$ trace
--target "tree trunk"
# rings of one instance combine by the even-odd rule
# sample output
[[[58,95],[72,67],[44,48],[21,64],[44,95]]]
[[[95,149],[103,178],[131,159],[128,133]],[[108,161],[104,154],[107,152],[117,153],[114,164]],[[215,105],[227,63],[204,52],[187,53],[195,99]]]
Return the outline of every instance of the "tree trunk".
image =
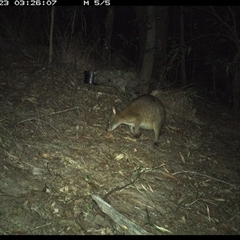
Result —
[[[210,6],[211,13],[218,19],[221,24],[222,28],[223,26],[227,33],[225,36],[235,43],[236,46],[238,50],[233,61],[234,68],[233,91],[232,90],[233,96],[233,101],[234,101],[233,105],[235,113],[239,112],[240,102],[240,60],[239,56],[240,52],[240,40],[239,35],[237,29],[237,25],[236,12],[234,11],[235,7],[229,6],[228,9],[231,14],[231,21],[226,21],[225,18],[221,17],[216,11],[214,7]],[[231,22],[231,24],[227,23]]]
[[[155,45],[156,27],[155,8],[155,6],[147,6],[147,11],[149,23],[149,27],[147,31],[147,36],[146,40],[145,53],[141,70],[140,77],[141,81],[145,83],[145,82],[149,85],[150,83],[153,66],[154,60],[154,49]],[[147,92],[147,90],[143,90],[146,92]]]
[[[53,51],[53,34],[54,18],[55,6],[52,6],[51,13],[51,19],[50,32],[49,47],[49,59],[48,63],[50,64],[52,63]]]
[[[140,69],[141,67],[143,62],[145,49],[146,45],[146,41],[147,27],[146,19],[147,11],[145,6],[135,6],[132,8],[134,8],[136,16],[136,21],[138,25],[139,41],[139,45],[138,56],[137,65]]]
[[[169,10],[169,6],[157,6],[156,9],[156,43],[157,54],[155,58],[153,70],[153,74],[154,82],[153,81],[151,85],[150,83],[149,92],[151,92],[155,89],[165,85],[168,80],[166,74],[166,63],[168,31]]]
[[[105,37],[106,51],[106,55],[104,56],[108,63],[108,67],[110,66],[111,62],[111,45],[110,45],[112,37],[112,33],[114,17],[114,7],[112,6],[108,8],[107,18],[105,24],[106,33]]]
[[[240,104],[240,66],[238,66],[235,71],[233,83],[233,94],[234,106],[234,110],[236,114],[239,110]]]
[[[185,50],[184,45],[185,47],[184,32],[184,6],[180,6],[180,25],[181,33],[180,31],[181,37],[180,35],[181,47],[181,70],[182,82],[182,86],[186,86],[187,85],[186,74],[185,57]]]
[[[92,31],[93,37],[93,41],[95,45],[96,43],[96,50],[97,52],[101,52],[102,50],[101,46],[102,47],[100,43],[101,43],[101,27],[100,22],[98,18],[97,11],[98,8],[97,8],[94,6],[89,7],[91,8],[92,14],[92,23],[93,33]]]

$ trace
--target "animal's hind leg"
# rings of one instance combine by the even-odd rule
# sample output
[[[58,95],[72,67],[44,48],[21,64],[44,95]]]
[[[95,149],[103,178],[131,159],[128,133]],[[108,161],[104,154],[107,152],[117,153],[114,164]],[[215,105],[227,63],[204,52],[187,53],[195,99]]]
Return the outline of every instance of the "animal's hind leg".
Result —
[[[138,138],[142,135],[141,134],[139,127],[135,127],[135,128],[131,126],[130,127],[130,132],[135,136],[133,137]]]
[[[154,145],[157,146],[158,144],[159,136],[161,128],[161,124],[157,123],[154,123],[153,125],[154,135],[155,133]]]

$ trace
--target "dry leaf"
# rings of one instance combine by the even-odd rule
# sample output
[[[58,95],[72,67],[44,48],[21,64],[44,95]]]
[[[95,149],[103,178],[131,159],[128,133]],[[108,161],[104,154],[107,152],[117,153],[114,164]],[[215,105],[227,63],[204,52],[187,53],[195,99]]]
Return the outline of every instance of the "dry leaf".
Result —
[[[42,152],[39,152],[39,156],[43,158],[48,159],[50,158],[50,155],[46,153]]]
[[[227,201],[225,199],[219,198],[213,198],[213,200],[221,202]]]
[[[122,160],[120,159],[124,158],[124,153],[123,155],[122,153],[118,155],[114,158],[117,160]]]
[[[81,137],[85,139],[91,139],[91,136],[88,134],[83,134]]]
[[[126,137],[124,137],[124,139],[129,140],[135,142],[137,141],[136,138],[132,138],[128,136]]]
[[[163,232],[171,233],[172,232],[167,229],[162,227],[156,226],[158,225],[153,224],[157,229]]]
[[[113,139],[114,137],[115,136],[111,133],[109,133],[107,134],[108,138]]]
[[[176,177],[171,174],[163,172],[161,173],[166,177],[174,179],[178,181],[179,181]]]
[[[36,104],[37,102],[36,98],[34,97],[25,97],[27,98],[22,98],[23,103],[25,101],[29,101]]]
[[[186,164],[185,159],[181,152],[180,153],[181,160],[184,164],[185,162]]]

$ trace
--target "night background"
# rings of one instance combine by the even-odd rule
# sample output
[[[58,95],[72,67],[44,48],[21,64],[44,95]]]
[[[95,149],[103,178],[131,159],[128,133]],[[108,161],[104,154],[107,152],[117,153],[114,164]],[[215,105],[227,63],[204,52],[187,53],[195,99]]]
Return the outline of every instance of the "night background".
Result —
[[[176,6],[159,6],[154,9],[156,16],[154,20],[155,32],[154,46],[148,49],[146,41],[147,31],[152,23],[147,14],[147,6],[138,7],[128,6],[103,6],[99,7],[93,6],[57,6],[54,15],[53,40],[53,62],[64,62],[77,64],[75,55],[70,59],[65,59],[63,52],[71,48],[77,54],[88,54],[90,59],[97,64],[96,70],[105,67],[113,67],[122,69],[132,67],[140,74],[140,78],[144,75],[144,71],[148,71],[146,80],[151,89],[186,86],[190,86],[196,89],[202,95],[209,98],[213,101],[218,101],[230,107],[234,106],[234,95],[233,86],[238,70],[239,28],[239,6],[223,6],[213,7],[207,6],[188,6],[184,7]],[[0,31],[1,51],[22,51],[28,48],[47,48],[49,44],[49,33],[51,17],[51,7],[5,7],[0,9],[1,33]],[[149,70],[143,69],[144,54],[150,50],[154,57],[153,65]],[[239,81],[236,79],[235,108],[239,108],[239,100],[237,96]],[[118,66],[115,62],[117,58],[123,63]],[[109,14],[111,8],[114,14]]]
[[[42,3],[50,5],[55,0],[39,1],[10,1],[12,6],[5,6],[9,1],[3,0],[0,4],[0,200],[0,235],[7,235],[203,235],[240,235],[240,120],[240,6],[120,6],[105,0],[101,6],[94,6],[93,1],[89,5],[61,6],[59,1],[53,6],[19,6],[23,3]],[[143,94],[150,94],[133,107],[127,107],[130,102]],[[148,130],[133,128],[141,123],[141,127],[151,126]]]

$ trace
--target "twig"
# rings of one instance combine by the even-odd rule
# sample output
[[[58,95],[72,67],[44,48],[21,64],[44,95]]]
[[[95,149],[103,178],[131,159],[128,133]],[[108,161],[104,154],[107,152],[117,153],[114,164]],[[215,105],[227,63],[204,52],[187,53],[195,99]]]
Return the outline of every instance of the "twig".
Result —
[[[41,120],[38,121],[40,121],[51,126],[60,136],[62,136],[58,130],[53,126],[49,123],[45,121]]]
[[[5,149],[5,151],[9,158],[10,156],[12,159],[20,161],[22,163],[24,163],[29,166],[34,168],[36,166],[34,166],[29,163],[28,163],[25,161],[20,160],[20,158],[15,156],[11,154],[7,151]]]
[[[196,94],[193,96],[204,100],[205,100],[210,103],[214,105],[215,105],[217,104],[211,101],[206,98],[203,97]]]
[[[240,213],[240,211],[238,211],[235,215],[228,220],[229,223],[231,221],[234,220],[234,218],[236,218]]]
[[[215,178],[208,175],[203,174],[192,171],[180,171],[182,172],[178,172],[172,173],[172,175],[176,175],[182,173],[189,173],[197,175],[202,176],[213,179],[213,180],[221,182],[232,186],[236,186],[236,185],[222,180],[220,179]]]
[[[137,179],[121,187],[117,187],[111,190],[106,194],[105,195],[103,198],[105,200],[107,200],[107,197],[114,192],[119,191],[127,187],[128,186],[129,186],[135,183]]]
[[[20,121],[19,124],[22,123],[34,120],[37,120],[42,117],[47,116],[53,115],[69,111],[76,109],[80,108],[79,107],[75,107],[73,108],[67,109],[55,112],[54,112],[47,114],[41,115],[37,118],[35,117]]]
[[[45,227],[51,225],[53,223],[49,223],[39,226],[33,228],[33,229],[37,229]]]

